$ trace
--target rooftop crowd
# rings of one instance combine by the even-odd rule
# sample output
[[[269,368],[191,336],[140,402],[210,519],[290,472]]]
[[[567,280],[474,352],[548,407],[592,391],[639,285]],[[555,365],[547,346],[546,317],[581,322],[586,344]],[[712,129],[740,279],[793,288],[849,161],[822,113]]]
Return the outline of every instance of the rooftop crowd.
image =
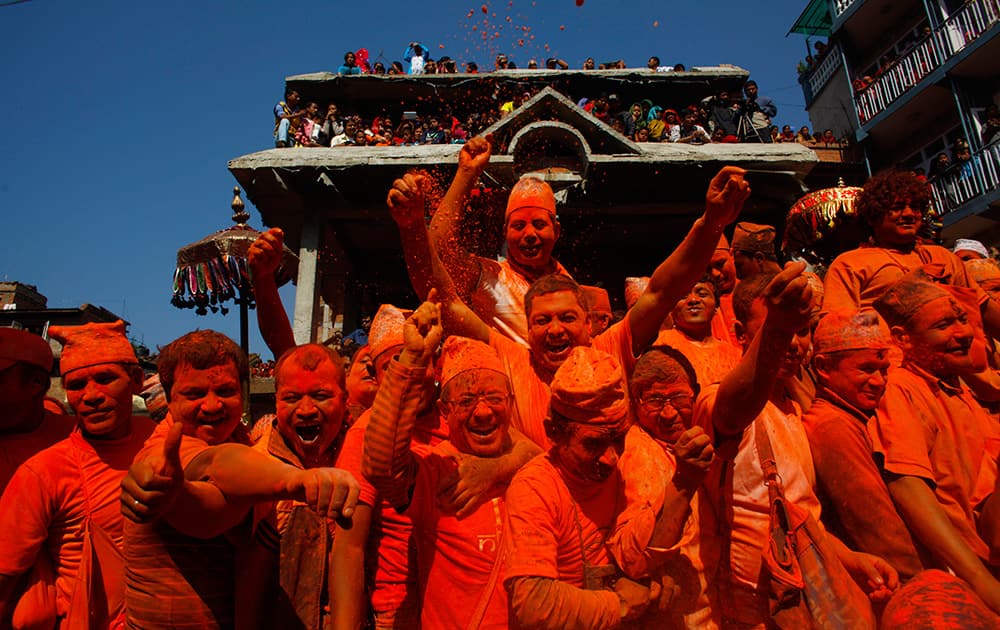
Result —
[[[620,287],[581,286],[551,254],[561,232],[554,193],[545,181],[524,177],[511,189],[502,225],[507,258],[475,257],[460,226],[468,198],[492,158],[490,142],[474,136],[460,150],[458,171],[427,222],[428,174],[414,171],[395,181],[386,196],[419,304],[382,305],[368,326],[349,335],[360,346],[349,363],[325,344],[296,345],[274,279],[282,254],[283,232],[272,227],[249,252],[260,331],[275,356],[275,412],[250,427],[241,421],[248,359],[231,339],[207,329],[188,333],[161,349],[157,368],[168,411],[158,423],[131,410],[144,379],[121,322],[49,329],[62,346],[58,368],[73,416],[45,407],[53,355],[46,340],[27,332],[0,328],[0,397],[5,405],[0,446],[0,624],[21,628],[234,628],[623,628],[995,628],[1000,620],[1000,520],[997,496],[1000,302],[1000,269],[982,242],[962,240],[951,251],[918,237],[930,202],[928,186],[909,171],[877,173],[865,186],[856,206],[871,238],[838,256],[821,279],[799,262],[782,262],[774,227],[738,221],[752,192],[740,167],[723,167],[707,187],[703,214],[655,269],[640,269]],[[623,291],[628,311],[615,317],[608,291]]]
[[[463,143],[511,113],[536,94],[540,87],[499,89],[488,102],[468,104],[462,112],[457,112],[450,102],[422,103],[420,109],[403,113],[400,121],[387,111],[366,120],[355,112],[342,110],[342,104],[305,102],[297,90],[289,89],[274,108],[274,139],[276,147],[406,146],[433,144]],[[789,126],[776,125],[777,107],[771,99],[759,94],[756,81],[746,81],[741,93],[719,92],[694,103],[654,103],[650,98],[627,104],[612,93],[595,94],[579,99],[578,106],[634,142],[671,142],[691,144],[753,142],[795,142],[812,146],[839,147],[846,142],[829,130],[812,134],[807,126],[795,131]],[[393,62],[388,69],[378,61],[372,65],[358,63],[356,53],[348,52],[338,73],[342,75],[363,74],[387,75],[404,74],[402,62]],[[455,62],[447,58],[437,61],[423,60],[413,51],[420,46],[414,43],[407,51],[411,74],[455,73]],[[662,66],[658,57],[649,58],[646,68],[651,72],[682,72],[686,70],[682,64]],[[503,72],[515,69],[512,61],[504,54],[499,54],[493,72]],[[561,71],[570,67],[563,59],[551,58],[545,61],[545,70]],[[625,68],[623,61],[600,64],[596,69]],[[479,74],[478,65],[470,62],[465,65],[466,73]],[[589,58],[583,62],[582,70],[595,70],[594,60]],[[530,60],[527,69],[538,69],[538,63]]]

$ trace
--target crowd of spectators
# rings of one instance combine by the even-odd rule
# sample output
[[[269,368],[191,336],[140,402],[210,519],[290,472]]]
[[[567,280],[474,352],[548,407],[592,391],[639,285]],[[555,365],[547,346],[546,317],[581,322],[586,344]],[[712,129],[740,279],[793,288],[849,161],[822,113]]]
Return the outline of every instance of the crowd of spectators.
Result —
[[[540,88],[504,86],[497,89],[492,96],[475,103],[421,102],[419,110],[385,109],[375,117],[365,118],[354,112],[343,111],[337,103],[327,103],[325,108],[314,102],[302,102],[299,92],[291,88],[274,108],[275,126],[274,131],[276,147],[403,146],[434,144],[461,144],[508,115],[537,93]],[[775,122],[778,106],[769,98],[759,94],[756,82],[749,80],[740,92],[721,91],[696,103],[656,103],[648,98],[627,105],[615,93],[579,98],[577,105],[634,142],[671,142],[693,144],[749,142],[771,143],[792,142],[814,146],[838,147],[845,143],[830,130],[814,134],[805,126],[795,133],[790,125],[778,126]],[[663,67],[657,57],[650,57],[647,68],[653,72],[682,71],[684,66]],[[350,52],[345,55],[345,66],[357,70],[357,56]],[[499,54],[495,68],[504,69],[511,67],[509,59]],[[546,61],[546,67],[565,68],[566,61],[552,58]],[[418,60],[425,72],[433,59]],[[595,65],[589,57],[584,67]]]

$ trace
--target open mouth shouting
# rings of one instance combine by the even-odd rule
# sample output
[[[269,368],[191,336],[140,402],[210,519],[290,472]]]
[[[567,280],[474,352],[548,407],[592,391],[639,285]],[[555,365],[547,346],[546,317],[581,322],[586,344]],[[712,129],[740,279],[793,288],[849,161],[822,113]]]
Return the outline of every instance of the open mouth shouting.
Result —
[[[323,426],[317,423],[315,424],[301,424],[295,426],[295,431],[300,440],[305,444],[311,444],[315,442],[319,439]]]

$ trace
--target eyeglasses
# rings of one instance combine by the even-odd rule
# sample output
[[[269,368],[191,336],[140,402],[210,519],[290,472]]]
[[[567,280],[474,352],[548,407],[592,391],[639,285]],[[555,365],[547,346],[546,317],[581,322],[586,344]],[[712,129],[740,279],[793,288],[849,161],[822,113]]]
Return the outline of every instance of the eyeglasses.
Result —
[[[640,403],[645,410],[651,413],[659,413],[669,403],[672,408],[677,409],[692,409],[694,397],[690,394],[679,393],[669,396],[655,396],[640,399]]]
[[[454,405],[461,411],[466,412],[473,410],[478,404],[480,400],[484,401],[488,406],[495,409],[503,407],[511,397],[505,394],[491,393],[489,394],[478,394],[480,395],[469,394],[463,395],[451,400],[445,400],[445,402]]]

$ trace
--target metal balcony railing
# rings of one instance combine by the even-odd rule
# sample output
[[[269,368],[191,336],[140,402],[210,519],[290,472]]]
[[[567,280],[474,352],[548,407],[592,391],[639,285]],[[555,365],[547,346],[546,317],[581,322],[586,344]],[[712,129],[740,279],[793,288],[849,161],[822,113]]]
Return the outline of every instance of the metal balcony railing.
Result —
[[[975,198],[998,189],[1000,185],[1000,143],[985,147],[973,155],[969,161],[953,165],[951,169],[931,180],[934,214],[939,217],[948,214]]]
[[[928,75],[981,36],[1000,21],[1000,0],[975,0],[967,4],[916,46],[879,75],[873,83],[856,95],[859,119],[863,125],[880,113]]]
[[[839,45],[834,45],[829,48],[819,64],[806,74],[803,80],[807,84],[806,88],[808,96],[807,99],[807,106],[811,104],[812,100],[817,96],[831,78],[841,66],[841,54]]]

